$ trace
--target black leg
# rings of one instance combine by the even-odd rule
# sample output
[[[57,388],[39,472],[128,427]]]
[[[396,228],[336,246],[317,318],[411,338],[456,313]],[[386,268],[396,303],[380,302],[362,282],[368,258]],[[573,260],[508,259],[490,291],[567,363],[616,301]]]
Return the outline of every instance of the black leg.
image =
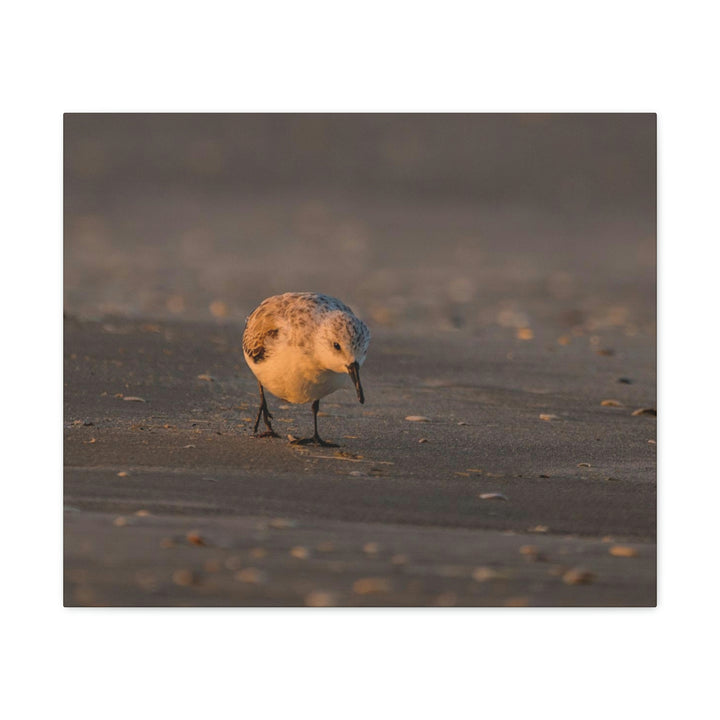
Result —
[[[321,439],[318,433],[317,422],[317,416],[319,409],[319,400],[315,400],[312,404],[314,423],[314,433],[313,437],[299,440],[295,440],[292,444],[296,444],[300,445],[311,444],[327,447],[338,447],[338,445],[333,443],[327,442]]]
[[[255,437],[280,437],[273,429],[271,425],[270,420],[272,417],[268,410],[263,387],[260,383],[258,383],[260,392],[261,403],[258,412],[253,432]],[[257,433],[258,428],[261,417],[262,417],[268,430],[260,434]]]

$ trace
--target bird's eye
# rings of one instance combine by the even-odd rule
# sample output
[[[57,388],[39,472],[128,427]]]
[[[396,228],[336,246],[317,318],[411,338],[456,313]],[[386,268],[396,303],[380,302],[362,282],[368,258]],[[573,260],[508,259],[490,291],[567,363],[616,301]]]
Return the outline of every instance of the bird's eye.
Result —
[[[340,351],[341,349],[341,347],[339,343],[335,342],[333,345],[333,346],[336,351]]]

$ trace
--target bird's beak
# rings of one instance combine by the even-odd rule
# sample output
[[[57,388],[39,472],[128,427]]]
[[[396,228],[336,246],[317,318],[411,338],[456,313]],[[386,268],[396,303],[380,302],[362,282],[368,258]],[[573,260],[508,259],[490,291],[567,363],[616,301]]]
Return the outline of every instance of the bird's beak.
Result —
[[[359,401],[362,405],[364,402],[364,395],[362,386],[360,381],[359,370],[359,364],[355,361],[347,366],[348,372],[354,383],[358,398]]]

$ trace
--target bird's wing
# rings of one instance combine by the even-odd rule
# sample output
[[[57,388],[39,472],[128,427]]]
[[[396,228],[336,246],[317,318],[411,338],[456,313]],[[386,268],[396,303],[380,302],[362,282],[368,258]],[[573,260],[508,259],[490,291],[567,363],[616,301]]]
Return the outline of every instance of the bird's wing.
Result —
[[[278,335],[279,331],[279,327],[267,313],[258,313],[256,310],[248,319],[243,336],[243,351],[256,363],[263,361],[267,356],[273,341]]]

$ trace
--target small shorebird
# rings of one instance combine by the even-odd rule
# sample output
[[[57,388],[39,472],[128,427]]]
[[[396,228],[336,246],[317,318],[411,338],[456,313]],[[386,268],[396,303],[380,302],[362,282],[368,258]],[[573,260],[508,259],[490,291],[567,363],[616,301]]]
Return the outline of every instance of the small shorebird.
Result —
[[[319,438],[317,426],[317,417],[320,399],[345,385],[348,375],[354,384],[359,402],[364,404],[364,395],[358,371],[365,359],[370,339],[370,333],[366,325],[354,315],[351,309],[335,298],[320,294],[307,292],[292,292],[267,298],[248,316],[243,336],[243,349],[245,360],[258,381],[261,401],[253,431],[256,437],[279,437],[273,430],[264,392],[264,388],[285,401],[296,404],[312,402],[315,434],[310,438],[293,441],[297,444],[314,444],[337,447]],[[268,430],[256,435],[261,417]]]

